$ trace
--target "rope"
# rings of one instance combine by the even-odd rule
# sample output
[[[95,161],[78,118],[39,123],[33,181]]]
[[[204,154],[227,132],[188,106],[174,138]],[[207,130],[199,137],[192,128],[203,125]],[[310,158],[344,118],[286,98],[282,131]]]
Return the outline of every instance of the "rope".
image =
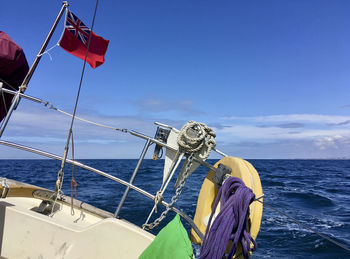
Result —
[[[39,57],[45,54],[49,55],[50,61],[52,61],[52,57],[50,53],[48,52],[50,51],[56,47],[60,45],[59,44],[58,41],[55,45],[44,52],[40,54],[37,55],[37,57]]]
[[[259,202],[280,214],[284,216],[293,222],[310,231],[324,239],[345,250],[349,252],[350,252],[350,248],[349,248],[334,240],[315,230],[311,228],[300,222],[294,218],[275,208],[271,205],[268,203],[257,200]]]
[[[206,125],[205,124],[192,121],[188,121],[182,128],[178,136],[177,142],[179,146],[187,152],[192,153],[199,152],[200,150],[202,154],[204,150],[205,151],[200,158],[205,159],[209,156],[210,150],[216,146],[216,143],[214,139],[216,135],[213,130]]]
[[[204,161],[208,158],[212,149],[216,147],[216,143],[214,139],[216,135],[213,130],[203,123],[193,122],[195,121],[188,121],[182,128],[178,135],[177,142],[179,146],[181,151],[193,154],[195,158]],[[179,175],[175,184],[175,189],[183,177],[184,174],[182,170]],[[191,169],[191,174],[200,164],[196,161]],[[184,166],[186,165],[186,161]]]
[[[77,195],[77,183],[75,179],[75,176],[74,171],[75,167],[73,163],[72,166],[72,171],[71,188],[71,215],[73,216],[75,213],[73,206],[73,192],[76,199]],[[74,162],[74,144],[73,131],[71,136],[72,142],[72,159]]]
[[[163,200],[162,191],[161,190],[157,191],[157,192],[154,199],[154,204],[155,202],[154,206],[154,210],[156,214],[157,212],[157,207],[158,203],[162,201]]]
[[[220,189],[214,204],[212,212],[210,216],[199,258],[202,259],[206,258],[215,259],[220,259],[224,257],[231,258],[236,253],[238,241],[241,245],[244,258],[249,258],[249,252],[255,250],[257,245],[255,241],[247,231],[247,219],[249,216],[249,205],[254,201],[255,196],[251,189],[245,186],[244,182],[240,179],[235,177],[229,177],[224,183]],[[221,208],[219,213],[212,224],[212,220],[219,202],[221,203]],[[232,241],[232,246],[228,255],[224,253],[230,241]],[[254,247],[250,247],[252,243]]]

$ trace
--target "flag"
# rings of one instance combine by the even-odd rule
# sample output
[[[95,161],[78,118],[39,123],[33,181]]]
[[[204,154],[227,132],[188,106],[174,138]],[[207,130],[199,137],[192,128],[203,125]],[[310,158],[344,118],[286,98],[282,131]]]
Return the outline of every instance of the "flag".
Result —
[[[77,57],[85,60],[86,53],[88,45],[90,34],[91,38],[89,48],[86,60],[93,69],[99,66],[104,63],[105,59],[104,58],[108,45],[109,41],[104,39],[96,34],[89,28],[76,16],[72,12],[67,9],[66,15],[65,26],[64,31],[60,40],[59,44],[63,49]]]

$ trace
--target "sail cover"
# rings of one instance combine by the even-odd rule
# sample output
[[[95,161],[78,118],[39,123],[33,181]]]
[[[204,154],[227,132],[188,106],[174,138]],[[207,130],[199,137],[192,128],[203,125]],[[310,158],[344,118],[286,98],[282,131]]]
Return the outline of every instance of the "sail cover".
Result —
[[[27,61],[24,53],[21,47],[20,47],[4,32],[0,31],[0,82],[3,82],[3,87],[13,90],[17,90],[23,81],[29,69]],[[5,93],[0,91],[0,121],[5,117],[13,96],[10,94]]]

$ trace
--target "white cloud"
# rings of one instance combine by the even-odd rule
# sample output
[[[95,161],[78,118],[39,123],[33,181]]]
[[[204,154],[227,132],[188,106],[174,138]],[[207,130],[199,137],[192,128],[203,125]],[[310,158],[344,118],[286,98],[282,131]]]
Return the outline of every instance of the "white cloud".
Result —
[[[349,136],[345,137],[344,137],[340,135],[334,135],[336,136],[332,136],[322,137],[315,140],[315,145],[321,149],[319,150],[324,150],[328,148],[339,149],[340,145],[343,143],[348,143],[350,139]]]
[[[235,117],[225,118],[225,122],[214,120],[211,124],[217,134],[216,140],[218,144],[217,148],[228,154],[259,158],[290,158],[331,157],[346,156],[350,151],[350,134],[349,125],[340,123],[350,119],[350,116],[340,116],[309,114],[291,114],[289,115],[277,115],[250,117]],[[71,118],[51,110],[43,108],[21,106],[13,115],[2,139],[19,143],[57,154],[62,154],[65,145]],[[74,126],[74,140],[76,144],[76,157],[81,158],[137,158],[145,142],[128,134],[122,133],[116,130],[101,128],[76,120]],[[134,116],[108,116],[89,112],[84,114],[77,114],[85,119],[119,128],[125,128],[138,131],[150,136],[154,134],[156,127],[151,120]],[[0,146],[0,158],[21,158],[29,156],[22,152],[18,154],[6,148]],[[180,128],[182,123],[178,121],[159,121]],[[329,124],[339,124],[335,127]]]
[[[249,153],[256,157],[291,157],[295,158],[326,157],[349,157],[350,147],[350,136],[349,123],[342,123],[349,120],[350,116],[327,115],[313,114],[289,114],[285,115],[277,115],[244,117],[231,117],[221,118],[225,122],[215,129],[217,133],[217,141],[223,143],[228,142],[240,148],[234,151],[242,152],[249,157]],[[285,124],[290,125],[299,125],[301,122],[300,127],[284,127]]]
[[[245,120],[243,121],[258,122],[275,122],[273,123],[282,122],[293,122],[316,123],[322,123],[326,124],[333,123],[340,123],[345,121],[350,120],[350,116],[325,115],[319,114],[282,114],[280,115],[257,116],[247,117],[237,117],[233,116],[229,117],[224,117],[220,118],[223,120],[236,121]]]
[[[217,132],[223,133],[232,137],[235,137],[239,139],[250,140],[266,140],[289,139],[322,140],[329,138],[334,139],[338,139],[350,137],[349,127],[346,123],[340,124],[339,123],[350,119],[350,116],[323,115],[313,114],[289,114],[285,115],[276,115],[252,117],[235,117],[223,118],[226,122],[226,126],[217,129]],[[295,124],[303,122],[302,127],[294,128],[292,132],[290,127],[281,127],[282,123]],[[338,127],[330,127],[333,123],[337,123]],[[256,125],[258,122],[263,122],[265,125]]]
[[[345,129],[303,129],[299,129],[296,131],[291,132],[290,129],[274,127],[268,128],[263,128],[252,125],[235,125],[233,126],[227,126],[221,129],[216,129],[217,134],[219,139],[225,139],[228,135],[231,138],[236,138],[239,140],[265,140],[288,139],[306,139],[321,138],[329,136],[343,136],[350,136],[349,130]],[[221,132],[224,135],[220,136]]]

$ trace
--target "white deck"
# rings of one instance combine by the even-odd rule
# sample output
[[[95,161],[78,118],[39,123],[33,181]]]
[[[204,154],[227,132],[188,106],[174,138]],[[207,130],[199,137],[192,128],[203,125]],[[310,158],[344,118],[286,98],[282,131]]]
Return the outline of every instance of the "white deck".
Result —
[[[32,210],[32,208],[40,206],[41,200],[33,198],[22,198],[13,197],[0,200],[0,256],[6,258],[41,258],[39,259],[49,258],[137,258],[142,252],[153,240],[154,236],[134,225],[125,221],[113,218],[108,218],[104,219],[91,213],[75,209],[75,215],[71,217],[71,210],[70,206],[61,204],[61,209],[55,213],[53,217],[46,216]]]

